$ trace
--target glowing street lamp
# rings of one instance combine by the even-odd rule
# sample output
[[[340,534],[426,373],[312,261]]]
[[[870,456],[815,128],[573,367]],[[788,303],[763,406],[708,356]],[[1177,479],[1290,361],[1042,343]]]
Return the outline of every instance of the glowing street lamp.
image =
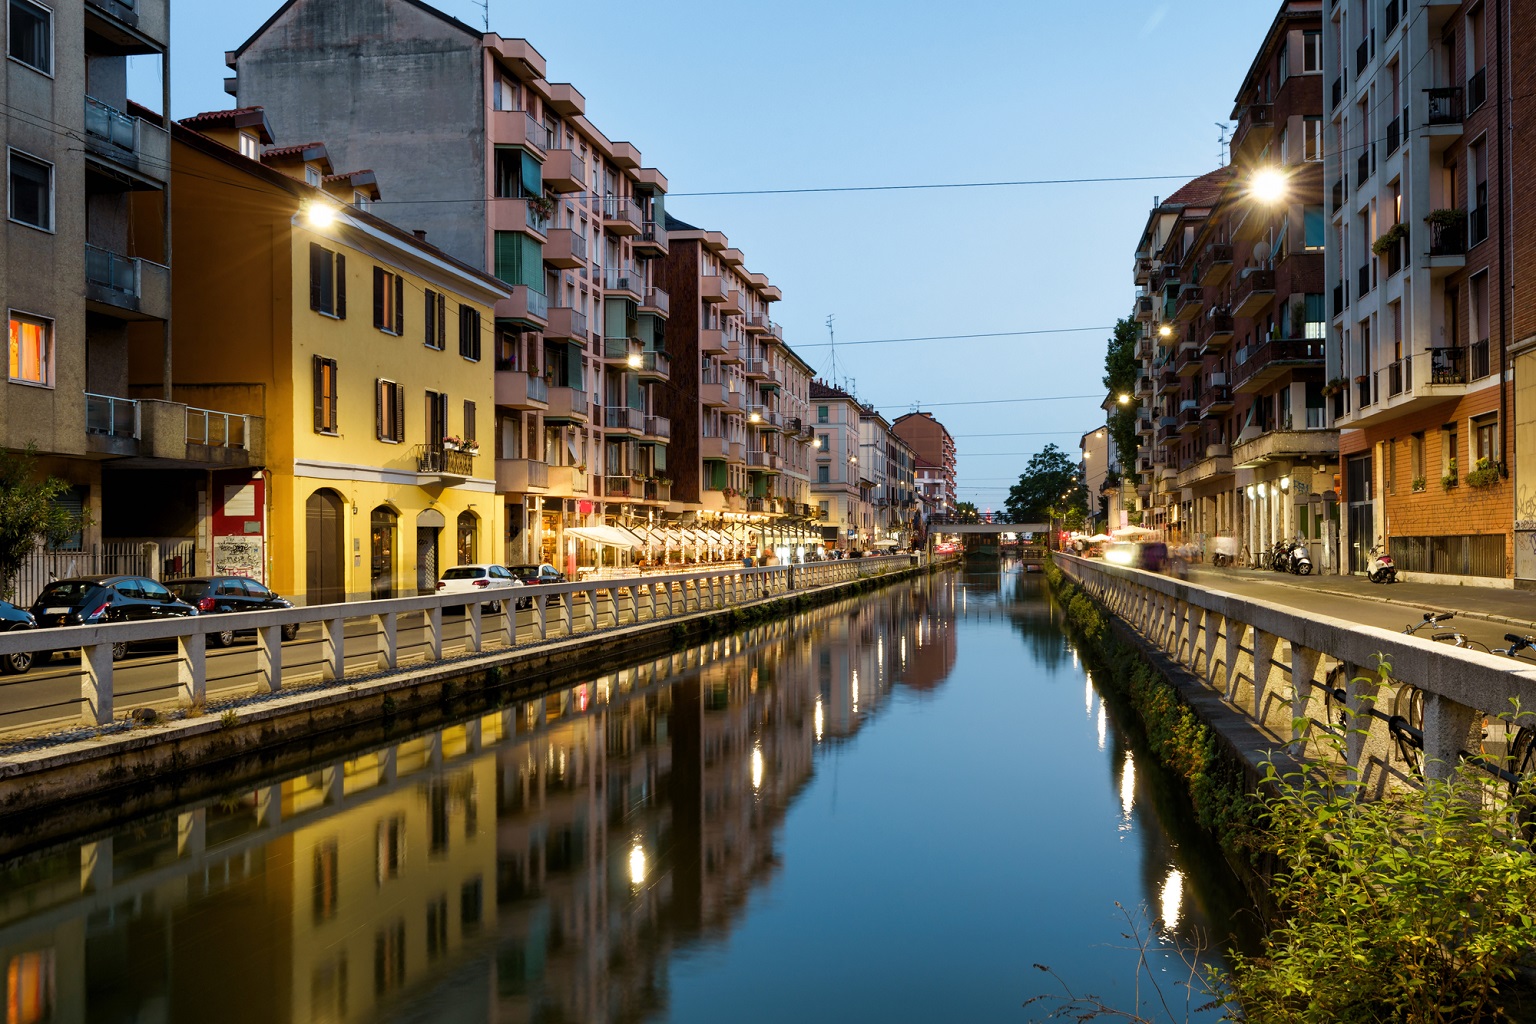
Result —
[[[327,228],[335,221],[335,212],[329,204],[322,201],[312,200],[306,204],[305,217],[309,224],[318,228]]]
[[[1288,192],[1288,177],[1283,171],[1272,167],[1266,167],[1255,172],[1249,181],[1248,192],[1249,196],[1266,205],[1275,205],[1284,200]]]
[[[1174,333],[1172,326],[1167,323],[1162,323],[1158,330],[1159,337],[1166,340],[1172,337]]]

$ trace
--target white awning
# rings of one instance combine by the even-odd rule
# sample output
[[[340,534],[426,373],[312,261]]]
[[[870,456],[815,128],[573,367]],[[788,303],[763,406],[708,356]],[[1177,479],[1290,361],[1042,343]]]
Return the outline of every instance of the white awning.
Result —
[[[898,546],[898,541],[891,539],[879,539],[872,542],[872,547],[894,547]]]
[[[568,527],[564,532],[568,535],[601,545],[624,548],[640,547],[644,544],[637,536],[621,528],[609,526],[593,526],[591,527]]]

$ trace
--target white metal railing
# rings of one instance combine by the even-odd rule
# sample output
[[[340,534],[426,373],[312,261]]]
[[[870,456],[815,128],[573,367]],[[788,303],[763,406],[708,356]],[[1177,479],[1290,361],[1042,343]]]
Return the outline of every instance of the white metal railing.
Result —
[[[1415,734],[1427,777],[1446,778],[1464,753],[1478,754],[1475,727],[1484,717],[1536,706],[1536,665],[1520,661],[1205,588],[1153,573],[1058,553],[1059,568],[1110,610],[1220,695],[1225,706],[1296,755],[1310,753],[1308,740],[1322,734],[1343,735],[1347,762],[1356,780],[1373,789],[1387,780],[1375,772],[1399,775],[1392,748]],[[1379,657],[1390,666],[1390,684],[1381,685],[1375,675]],[[1356,715],[1347,731],[1337,724],[1338,714],[1346,707]]]
[[[0,658],[19,652],[80,650],[67,669],[37,665],[0,715],[0,731],[49,728],[70,720],[103,726],[135,706],[166,702],[201,709],[211,693],[228,695],[276,693],[286,687],[345,681],[350,676],[401,672],[410,666],[500,650],[706,612],[863,577],[882,575],[920,563],[922,556],[901,555],[764,567],[736,566],[699,572],[623,577],[464,594],[443,594],[262,611],[0,633]],[[114,644],[174,641],[174,653],[114,664]],[[206,636],[227,631],[255,632],[254,666],[249,647],[210,652]],[[117,700],[114,685],[118,670],[132,680],[133,694]],[[296,640],[283,642],[282,633],[296,628]],[[466,674],[487,667],[465,665]]]
[[[87,282],[127,297],[137,297],[140,293],[140,261],[136,258],[123,256],[87,243],[85,247],[85,278]]]
[[[86,430],[88,434],[137,439],[141,437],[141,415],[139,401],[85,392],[86,406]]]
[[[86,134],[100,138],[130,153],[138,152],[139,129],[140,120],[125,114],[113,107],[87,95],[85,99],[84,117]]]
[[[642,282],[636,268],[632,266],[623,266],[615,267],[604,267],[603,287],[607,290],[622,290],[640,294],[643,288]]]
[[[520,286],[526,297],[526,307],[529,314],[547,320],[549,307],[549,301],[546,295],[530,287]]]
[[[245,449],[249,447],[249,416],[187,406],[186,441],[207,446]]]

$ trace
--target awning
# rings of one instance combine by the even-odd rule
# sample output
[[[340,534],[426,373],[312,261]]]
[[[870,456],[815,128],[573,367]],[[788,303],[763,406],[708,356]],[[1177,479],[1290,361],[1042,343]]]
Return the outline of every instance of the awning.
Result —
[[[591,527],[569,527],[564,531],[568,535],[601,545],[625,548],[643,547],[643,542],[632,533],[621,528],[609,526],[593,526]]]
[[[872,542],[871,546],[876,547],[894,547],[898,546],[898,541],[891,539],[879,539]]]

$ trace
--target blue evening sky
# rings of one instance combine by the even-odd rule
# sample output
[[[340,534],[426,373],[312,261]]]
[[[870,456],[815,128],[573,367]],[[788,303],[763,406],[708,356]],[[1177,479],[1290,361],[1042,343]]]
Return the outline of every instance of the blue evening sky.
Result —
[[[958,436],[961,498],[997,508],[1030,454],[1052,441],[1073,453],[1078,435],[1100,422],[1102,358],[1107,331],[878,345],[841,344],[874,339],[1108,326],[1131,309],[1133,249],[1153,198],[1175,191],[1175,180],[808,195],[687,197],[704,191],[1200,174],[1218,164],[1218,133],[1279,0],[1080,0],[1076,3],[990,0],[936,5],[900,0],[787,0],[758,4],[672,0],[640,8],[616,3],[536,4],[489,0],[491,30],[528,39],[547,59],[550,80],[572,82],[587,98],[587,115],[610,139],[631,141],[671,182],[673,215],[724,232],[785,294],[775,313],[790,344],[824,374],[831,372],[825,319],[836,314],[838,380],[893,417],[922,403]],[[228,107],[222,54],[244,42],[281,1],[172,0],[172,116]],[[484,22],[476,0],[441,0],[438,8],[476,27]],[[1011,404],[949,405],[945,403],[1066,395],[1092,398]],[[135,95],[158,108],[160,92],[137,75]]]

